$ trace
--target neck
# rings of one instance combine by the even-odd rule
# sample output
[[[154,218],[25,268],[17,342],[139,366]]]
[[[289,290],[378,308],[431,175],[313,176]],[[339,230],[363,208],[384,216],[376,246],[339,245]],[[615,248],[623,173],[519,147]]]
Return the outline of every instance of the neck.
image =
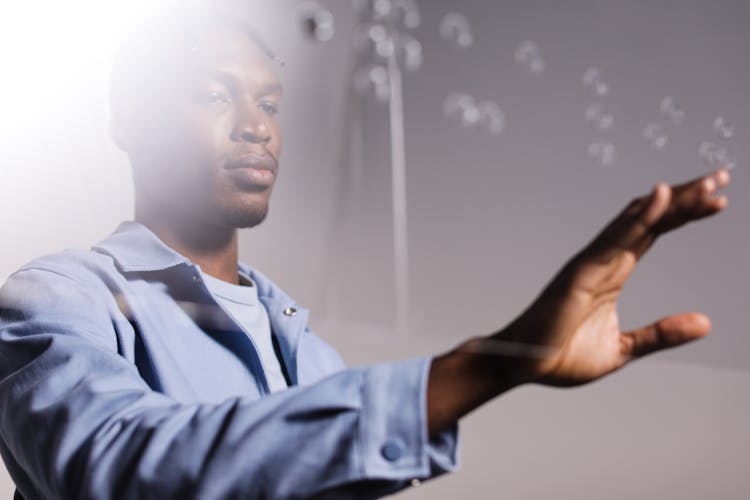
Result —
[[[221,227],[203,220],[194,219],[186,220],[177,216],[170,217],[165,209],[149,210],[137,202],[135,214],[135,221],[144,225],[156,235],[162,242],[194,263],[200,266],[202,271],[214,277],[233,284],[239,284],[238,267],[238,240],[236,228]]]

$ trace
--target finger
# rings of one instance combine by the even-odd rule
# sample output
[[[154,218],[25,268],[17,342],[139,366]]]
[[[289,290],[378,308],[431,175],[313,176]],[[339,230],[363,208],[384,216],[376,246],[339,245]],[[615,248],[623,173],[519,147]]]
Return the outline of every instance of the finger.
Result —
[[[728,201],[725,196],[716,196],[718,190],[728,185],[731,180],[728,169],[722,168],[687,183],[673,187],[673,202],[660,221],[654,225],[655,234],[659,235],[693,221],[713,215],[724,209],[727,205]]]
[[[582,253],[585,257],[584,260],[592,260],[605,263],[611,262],[616,256],[624,251],[635,253],[636,257],[640,257],[645,250],[642,240],[651,230],[654,223],[661,219],[669,207],[672,197],[672,189],[667,184],[661,183],[656,185],[650,194],[633,200],[625,208],[609,225],[604,228]]]
[[[686,313],[664,318],[650,325],[621,334],[621,340],[622,354],[627,358],[641,357],[652,352],[680,345],[703,337],[708,334],[711,328],[710,318],[700,313]]]
[[[714,178],[717,183],[717,190],[725,187],[729,184],[731,180],[730,169],[729,167],[724,167],[714,172]]]
[[[641,257],[659,235],[692,220],[696,220],[716,213],[727,207],[728,199],[724,196],[714,197],[718,189],[725,187],[730,183],[729,171],[723,168],[679,185],[669,186],[663,183],[657,184],[649,195],[634,199],[595,239],[587,249],[589,255],[597,255],[609,260],[614,256],[613,252],[625,250],[633,252],[637,258]]]

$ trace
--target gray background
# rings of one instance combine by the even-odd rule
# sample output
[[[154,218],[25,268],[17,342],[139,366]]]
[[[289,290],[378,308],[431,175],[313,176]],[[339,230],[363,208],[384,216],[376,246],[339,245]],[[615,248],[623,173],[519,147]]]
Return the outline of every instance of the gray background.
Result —
[[[714,139],[710,123],[720,114],[737,124],[737,135],[727,144],[738,159],[727,211],[716,218],[688,226],[662,239],[636,270],[621,300],[622,327],[628,329],[680,311],[699,310],[712,316],[714,331],[703,341],[642,360],[621,372],[582,388],[563,390],[528,386],[511,391],[462,421],[461,471],[402,494],[403,498],[493,498],[662,499],[745,498],[749,487],[750,437],[747,429],[750,340],[744,320],[748,305],[748,178],[743,160],[748,157],[746,124],[750,121],[750,68],[748,64],[750,4],[746,2],[650,1],[422,1],[423,26],[415,33],[425,46],[425,67],[405,80],[412,327],[405,337],[394,332],[393,269],[386,109],[369,102],[355,107],[363,115],[365,183],[362,192],[352,198],[342,154],[351,53],[348,35],[355,21],[347,0],[325,2],[337,17],[337,37],[328,44],[308,44],[293,24],[294,1],[269,2],[254,2],[262,31],[288,64],[280,73],[286,89],[282,113],[285,147],[269,219],[242,236],[242,258],[265,272],[312,312],[311,327],[339,348],[350,365],[378,362],[443,351],[467,337],[500,329],[524,309],[558,268],[630,200],[659,181],[682,182],[705,171],[697,152],[700,141]],[[35,95],[31,108],[46,112],[5,123],[0,182],[0,229],[4,235],[0,276],[6,276],[33,256],[67,247],[86,247],[113,230],[118,221],[132,217],[132,192],[126,160],[108,141],[105,78],[71,71]],[[600,66],[613,92],[606,100],[615,117],[616,163],[608,168],[595,165],[585,156],[586,146],[596,135],[582,117],[591,96],[581,87],[581,74],[590,65]],[[508,115],[508,130],[499,138],[461,129],[441,118],[442,99],[456,90],[496,100]],[[645,124],[658,118],[658,104],[665,95],[674,95],[686,110],[685,124],[675,128],[665,151],[650,151],[640,135]],[[441,16],[454,8],[469,16],[477,43],[468,51],[457,51],[437,36]],[[529,75],[513,62],[514,47],[526,38],[539,43],[548,67],[542,76]]]

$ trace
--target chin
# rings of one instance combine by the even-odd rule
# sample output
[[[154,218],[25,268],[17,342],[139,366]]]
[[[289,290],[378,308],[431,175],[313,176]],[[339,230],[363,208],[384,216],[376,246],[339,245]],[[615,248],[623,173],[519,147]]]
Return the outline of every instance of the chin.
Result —
[[[222,211],[221,217],[224,224],[237,229],[250,228],[258,225],[264,221],[268,212],[268,204],[252,204],[239,207],[228,207]]]

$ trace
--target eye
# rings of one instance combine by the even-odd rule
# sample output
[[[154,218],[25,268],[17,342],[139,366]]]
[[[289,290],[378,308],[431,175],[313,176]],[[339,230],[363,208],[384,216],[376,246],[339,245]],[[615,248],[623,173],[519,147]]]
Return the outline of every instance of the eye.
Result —
[[[275,116],[278,112],[278,107],[273,103],[268,101],[264,101],[259,104],[259,108],[269,115],[271,116]]]

